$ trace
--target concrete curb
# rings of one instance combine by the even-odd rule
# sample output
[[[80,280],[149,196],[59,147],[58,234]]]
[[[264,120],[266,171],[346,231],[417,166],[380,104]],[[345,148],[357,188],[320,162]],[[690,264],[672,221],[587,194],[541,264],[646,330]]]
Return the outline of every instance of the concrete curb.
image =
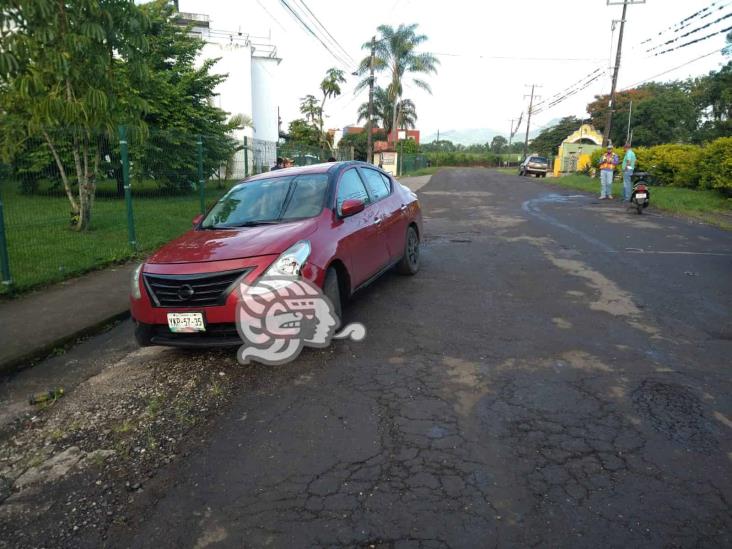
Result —
[[[113,322],[126,319],[130,317],[130,310],[124,310],[76,331],[46,343],[20,355],[15,356],[0,362],[0,376],[6,376],[11,375],[31,366],[37,361],[46,357],[56,348],[64,346],[81,338],[98,334],[103,331],[106,326]]]

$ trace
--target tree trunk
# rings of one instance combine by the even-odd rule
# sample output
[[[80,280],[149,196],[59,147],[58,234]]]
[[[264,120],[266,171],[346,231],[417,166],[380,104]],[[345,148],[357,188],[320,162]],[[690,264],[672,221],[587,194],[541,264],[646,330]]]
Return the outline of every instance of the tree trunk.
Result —
[[[70,202],[72,210],[72,215],[77,216],[79,212],[79,206],[73,195],[68,177],[63,164],[57,151],[48,133],[43,129],[43,135],[55,161],[60,173],[66,194]]]
[[[397,116],[397,106],[399,97],[396,94],[395,97],[393,106],[392,121],[392,130],[394,133],[394,137],[393,141],[395,147],[398,140]]]

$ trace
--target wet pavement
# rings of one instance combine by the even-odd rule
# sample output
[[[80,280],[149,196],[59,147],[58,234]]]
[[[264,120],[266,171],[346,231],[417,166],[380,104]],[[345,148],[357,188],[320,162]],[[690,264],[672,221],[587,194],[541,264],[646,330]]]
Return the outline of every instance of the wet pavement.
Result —
[[[296,362],[278,367],[255,366],[237,387],[225,412],[207,428],[203,444],[162,470],[129,505],[127,521],[113,524],[100,536],[104,545],[147,547],[267,546],[274,547],[353,546],[417,547],[564,546],[729,546],[732,542],[732,385],[729,378],[732,346],[732,233],[654,214],[639,216],[616,204],[486,169],[452,169],[439,172],[419,192],[425,215],[421,271],[412,278],[390,273],[354,298],[345,311],[347,321],[363,321],[368,331],[365,342],[337,342],[325,350],[305,350]],[[166,353],[166,360],[186,361],[188,354]]]

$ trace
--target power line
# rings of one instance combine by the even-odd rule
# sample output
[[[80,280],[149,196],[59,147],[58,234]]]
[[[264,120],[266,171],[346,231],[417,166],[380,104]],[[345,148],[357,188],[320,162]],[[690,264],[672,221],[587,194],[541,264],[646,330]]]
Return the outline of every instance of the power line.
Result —
[[[550,103],[556,99],[562,96],[568,92],[572,89],[583,84],[585,80],[601,73],[600,76],[604,75],[604,71],[602,67],[599,67],[594,70],[566,88],[556,93],[552,96],[548,98],[538,102],[535,106],[535,110],[540,107],[546,103]]]
[[[700,27],[696,28],[681,35],[677,37],[657,45],[654,47],[646,50],[646,53],[649,53],[674,43],[678,41],[691,35],[701,31],[719,23],[726,19],[732,17],[732,12],[731,12],[719,18]]]
[[[556,57],[533,57],[511,56],[499,56],[476,54],[450,53],[449,52],[427,52],[434,56],[455,57],[477,58],[481,59],[521,61],[559,61],[563,62],[568,61],[574,61],[587,62],[591,61],[595,62],[605,60],[602,58],[596,58]]]
[[[648,38],[639,43],[642,45],[654,40],[670,31],[676,33],[691,25],[696,18],[703,19],[710,16],[714,7],[721,3],[720,1],[715,1],[708,6],[699,10],[676,23],[660,31],[654,36]],[[718,7],[717,11],[721,10],[731,4],[732,2],[727,2],[727,3]]]
[[[626,91],[634,88],[644,83],[654,80],[659,77],[665,75],[678,69],[693,63],[697,61],[715,54],[719,53],[721,49],[716,49],[712,51],[679,65],[660,73],[643,80],[642,80],[624,88],[620,91]]]
[[[722,30],[713,32],[705,36],[685,43],[675,47],[667,49],[657,53],[653,56],[658,56],[666,54],[703,41],[723,33],[727,33],[728,31],[732,30],[732,25]]]
[[[567,99],[576,94],[588,88],[592,83],[605,76],[607,72],[603,72],[596,75],[592,78],[579,87],[571,90],[565,94],[538,109],[533,111],[533,114],[539,114],[549,110],[555,106],[563,102]]]
[[[357,64],[353,58],[347,51],[335,38],[322,23],[305,2],[304,0],[296,0],[301,4],[320,28],[325,32],[332,42],[345,56],[353,65]]]
[[[347,67],[349,67],[349,63],[331,50],[331,49],[310,27],[290,5],[286,0],[280,0],[280,2],[292,15],[308,33],[314,37],[337,61]]]

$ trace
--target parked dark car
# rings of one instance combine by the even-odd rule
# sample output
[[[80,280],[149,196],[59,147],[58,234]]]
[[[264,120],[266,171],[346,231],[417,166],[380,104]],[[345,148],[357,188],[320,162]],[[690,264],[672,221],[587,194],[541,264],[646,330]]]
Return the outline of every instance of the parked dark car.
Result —
[[[523,176],[528,176],[532,174],[538,177],[546,177],[548,169],[548,162],[547,158],[539,156],[528,156],[519,166],[518,175]]]
[[[205,216],[196,216],[193,229],[161,248],[134,272],[131,290],[131,311],[136,327],[135,335],[140,345],[211,346],[241,344],[235,326],[239,283],[243,281],[252,286],[260,276],[300,276],[315,283],[330,298],[339,316],[341,302],[395,265],[401,274],[415,274],[419,268],[419,247],[422,234],[422,217],[418,196],[383,171],[368,163],[348,161],[326,163],[280,170],[255,176],[235,186],[214,205]]]

